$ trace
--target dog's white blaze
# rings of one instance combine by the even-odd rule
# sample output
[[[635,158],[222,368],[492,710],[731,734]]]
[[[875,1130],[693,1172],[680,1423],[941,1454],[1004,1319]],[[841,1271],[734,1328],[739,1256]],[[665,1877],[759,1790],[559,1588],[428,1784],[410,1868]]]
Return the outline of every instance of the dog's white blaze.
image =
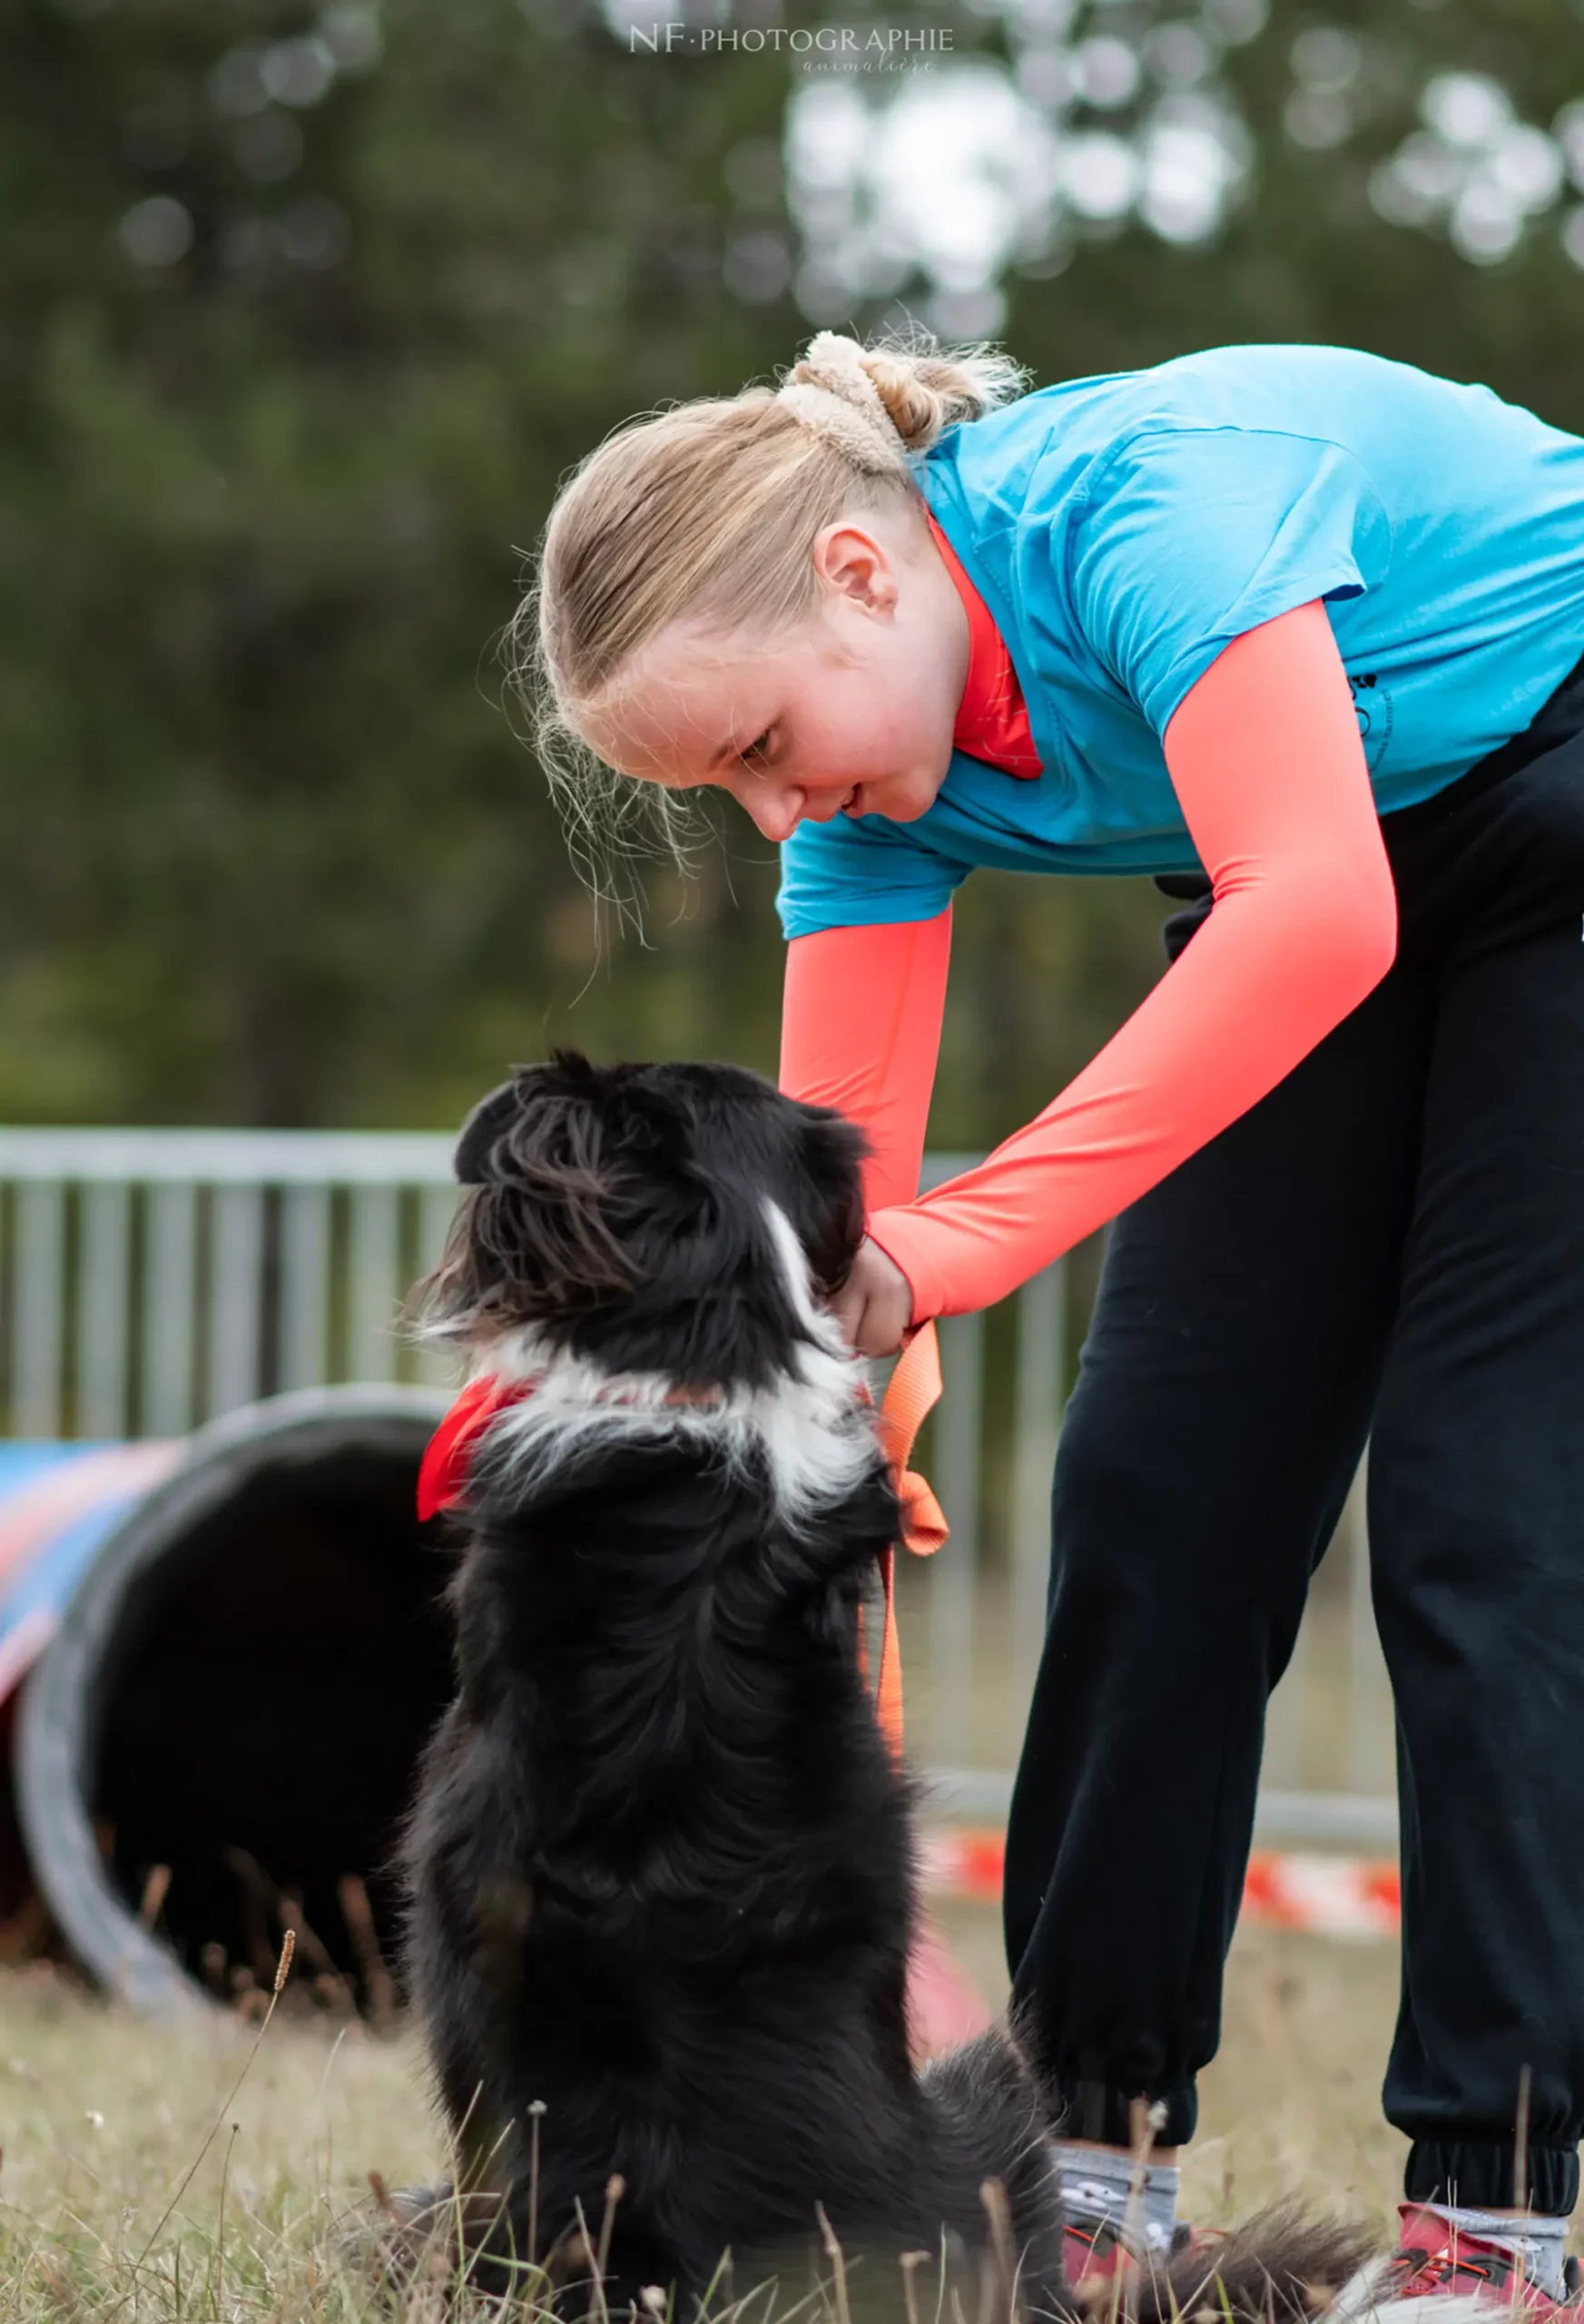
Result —
[[[794,1522],[844,1497],[881,1462],[872,1409],[862,1398],[864,1367],[812,1296],[806,1258],[785,1213],[767,1198],[763,1211],[774,1259],[803,1338],[789,1340],[786,1364],[771,1385],[762,1390],[723,1389],[709,1402],[696,1402],[664,1373],[615,1372],[556,1346],[527,1327],[510,1333],[480,1356],[478,1369],[504,1378],[535,1381],[533,1394],[502,1413],[490,1425],[482,1459],[499,1485],[519,1493],[542,1486],[566,1461],[589,1445],[679,1436],[733,1467],[747,1468],[761,1455],[769,1472],[779,1515]]]
[[[753,1422],[763,1443],[782,1508],[793,1512],[832,1501],[850,1492],[872,1464],[877,1452],[871,1405],[859,1400],[866,1386],[864,1364],[846,1344],[833,1317],[814,1300],[806,1255],[788,1218],[777,1204],[766,1196],[762,1209],[785,1291],[804,1337],[792,1349],[792,1368],[774,1388],[754,1396]]]

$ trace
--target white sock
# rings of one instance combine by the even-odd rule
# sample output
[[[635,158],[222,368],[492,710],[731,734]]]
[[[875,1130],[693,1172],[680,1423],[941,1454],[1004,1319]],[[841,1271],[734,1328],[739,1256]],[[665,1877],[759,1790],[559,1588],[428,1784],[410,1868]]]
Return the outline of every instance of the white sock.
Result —
[[[1136,2168],[1130,2157],[1097,2151],[1085,2145],[1052,2141],[1051,2149],[1065,2214],[1075,2225],[1107,2225],[1119,2236],[1131,2226],[1153,2252],[1169,2253],[1174,2230],[1180,2174],[1177,2166],[1146,2162],[1142,2169],[1142,2185],[1136,2198],[1133,2191]]]
[[[1518,2219],[1502,2213],[1437,2203],[1422,2206],[1449,2221],[1459,2234],[1497,2246],[1515,2255],[1526,2276],[1552,2299],[1565,2298],[1565,2242],[1569,2221],[1563,2217],[1530,2214]]]

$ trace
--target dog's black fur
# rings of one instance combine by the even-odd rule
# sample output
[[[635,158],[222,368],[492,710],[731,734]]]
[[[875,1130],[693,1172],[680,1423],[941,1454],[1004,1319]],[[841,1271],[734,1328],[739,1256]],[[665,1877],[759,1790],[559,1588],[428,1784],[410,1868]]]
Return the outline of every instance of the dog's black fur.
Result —
[[[899,1518],[884,1463],[855,1405],[865,1443],[839,1499],[789,1510],[750,1433],[727,1459],[685,1426],[586,1434],[522,1492],[508,1452],[481,1457],[454,1585],[458,1694],[428,1751],[408,1844],[408,1975],[462,2165],[486,2251],[544,2258],[562,2280],[589,2276],[614,2177],[624,2184],[607,2229],[605,2298],[617,2313],[650,2285],[677,2287],[685,2316],[732,2252],[735,2290],[814,2245],[819,2209],[877,2299],[904,2250],[954,2254],[970,2270],[999,2250],[981,2188],[998,2181],[1027,2309],[1069,2309],[1038,2083],[1013,2037],[1001,2027],[918,2073],[910,2060],[904,1987],[917,1918],[910,1792],[879,1732],[860,1667],[860,1604]],[[734,1068],[674,1065],[596,1068],[566,1054],[519,1072],[469,1118],[457,1157],[468,1196],[429,1295],[429,1314],[481,1355],[513,1331],[620,1374],[664,1374],[685,1415],[718,1389],[776,1396],[818,1344],[765,1219],[768,1196],[792,1224],[817,1295],[843,1281],[861,1235],[861,1139],[848,1125]],[[1353,2249],[1299,2233],[1290,2248],[1226,2251],[1240,2314],[1309,2304],[1299,2285],[1350,2265]],[[1170,2307],[1164,2282],[1144,2305]]]

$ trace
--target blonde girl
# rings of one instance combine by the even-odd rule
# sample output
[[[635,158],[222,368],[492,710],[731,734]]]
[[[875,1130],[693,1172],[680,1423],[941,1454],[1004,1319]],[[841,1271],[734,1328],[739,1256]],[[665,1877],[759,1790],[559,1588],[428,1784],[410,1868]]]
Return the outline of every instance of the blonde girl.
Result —
[[[1552,2307],[1578,2298],[1562,2250],[1584,2119],[1584,444],[1491,394],[1344,349],[1245,346],[1033,391],[999,352],[870,346],[823,331],[781,383],[641,419],[595,449],[559,494],[527,613],[546,753],[563,787],[615,779],[659,801],[723,788],[782,851],[783,1085],[851,1115],[871,1137],[869,1241],[837,1309],[857,1348],[881,1356],[921,1321],[996,1301],[1104,1222],[1116,1220],[1057,1469],[1048,1630],[1010,1818],[1005,1915],[1014,1995],[1046,2077],[1075,2277],[1126,2268],[1131,2109],[1142,2097],[1163,2126],[1143,2205],[1146,2243],[1177,2240],[1176,2148],[1192,2134],[1250,1842],[1265,1705],[1368,1433],[1373,1589],[1399,1717],[1406,1969],[1385,2110],[1411,2141],[1395,2290]],[[981,864],[1042,875],[1149,873],[1186,907],[1166,922],[1167,972],[1089,1067],[981,1166],[920,1198],[916,1189],[946,985],[953,891]]]

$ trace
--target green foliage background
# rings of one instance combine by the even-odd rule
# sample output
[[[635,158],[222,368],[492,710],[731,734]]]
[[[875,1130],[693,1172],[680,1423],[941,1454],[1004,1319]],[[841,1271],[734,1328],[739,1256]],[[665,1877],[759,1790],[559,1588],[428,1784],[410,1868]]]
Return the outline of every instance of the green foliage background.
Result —
[[[774,225],[780,198],[730,158],[774,147],[792,73],[784,57],[635,55],[578,0],[388,0],[380,58],[292,117],[303,151],[290,168],[212,101],[213,69],[241,41],[288,37],[314,20],[291,0],[7,0],[0,7],[0,1118],[447,1125],[508,1061],[572,1039],[600,1052],[723,1054],[772,1066],[780,964],[770,850],[733,817],[692,883],[651,879],[646,949],[627,937],[602,952],[535,766],[502,713],[493,645],[560,475],[614,424],[662,400],[734,389],[788,362],[812,326],[788,296],[747,306],[723,285],[722,249],[746,201]],[[1257,142],[1252,196],[1215,244],[1185,251],[1136,230],[1090,240],[1055,278],[1009,277],[1006,340],[1040,379],[1146,363],[1194,346],[1255,338],[1341,340],[1490,383],[1562,425],[1584,429],[1584,276],[1539,228],[1501,264],[1474,269],[1436,237],[1382,222],[1367,200],[1368,168],[1412,126],[1417,89],[1438,64],[1493,74],[1539,123],[1584,91],[1584,25],[1562,0],[1277,0],[1265,31],[1226,60]],[[965,891],[935,1142],[979,1145],[1013,1127],[1082,1063],[1157,972],[1161,901],[1147,881],[1020,882],[983,875]],[[1280,129],[1294,36],[1320,22],[1367,30],[1379,75],[1366,123],[1343,152],[1303,152]],[[197,224],[192,251],[167,268],[133,265],[116,231],[131,205],[172,194]],[[996,18],[914,7],[969,47],[1000,44]],[[1110,19],[1127,32],[1175,12],[1156,0],[1113,0]]]

